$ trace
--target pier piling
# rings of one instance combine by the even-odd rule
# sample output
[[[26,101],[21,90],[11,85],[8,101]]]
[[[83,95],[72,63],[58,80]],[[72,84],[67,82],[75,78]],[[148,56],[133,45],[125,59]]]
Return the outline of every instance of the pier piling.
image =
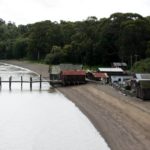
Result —
[[[2,87],[1,77],[0,78],[0,91]]]
[[[21,89],[22,91],[23,83],[23,77],[21,75]]]
[[[32,91],[32,77],[30,77],[30,91]]]
[[[28,83],[29,85],[30,91],[32,91],[33,85],[33,83],[39,83],[39,90],[42,90],[42,82],[49,82],[50,84],[51,80],[44,80],[42,79],[42,75],[40,75],[38,79],[34,80],[33,81],[33,77],[31,77],[27,80],[23,80],[23,76],[21,76],[19,80],[12,80],[12,76],[9,77],[8,80],[4,80],[6,79],[2,80],[1,76],[0,79],[0,91],[2,89],[2,85],[3,83],[7,83],[9,87],[10,92],[12,89],[12,84],[15,83],[19,83],[21,86],[21,91],[23,89],[23,85],[24,83]]]
[[[12,76],[10,76],[9,79],[9,90],[11,91],[12,78]]]
[[[40,91],[42,87],[42,75],[40,75]]]

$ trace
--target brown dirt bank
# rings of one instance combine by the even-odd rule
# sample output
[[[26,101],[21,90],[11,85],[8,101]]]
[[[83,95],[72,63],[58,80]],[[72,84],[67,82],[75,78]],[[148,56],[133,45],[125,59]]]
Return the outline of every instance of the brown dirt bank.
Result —
[[[150,150],[150,101],[143,102],[138,99],[125,96],[121,94],[110,86],[89,83],[85,85],[75,86],[61,87],[57,89],[65,95],[69,99],[78,106],[83,113],[88,117],[105,139],[112,150]],[[48,65],[38,64],[31,64],[30,62],[6,61],[9,63],[27,68],[34,71],[47,77],[48,75]]]
[[[150,150],[150,101],[148,102],[139,101],[138,99],[124,96],[110,86],[105,85],[89,84],[84,85],[67,87],[61,87],[57,89],[64,94],[68,98],[72,101],[80,108],[82,112],[86,114],[88,117],[105,139],[112,150]]]

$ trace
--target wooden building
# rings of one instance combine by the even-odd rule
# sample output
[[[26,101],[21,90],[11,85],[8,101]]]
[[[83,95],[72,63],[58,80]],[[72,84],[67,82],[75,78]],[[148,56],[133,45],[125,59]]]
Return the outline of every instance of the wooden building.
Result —
[[[136,84],[136,95],[137,97],[142,99],[145,100],[150,100],[150,80],[139,80]]]
[[[60,76],[61,71],[68,70],[82,70],[82,65],[78,65],[74,64],[76,65],[72,64],[60,64],[58,65],[54,65],[50,66],[49,72],[50,76],[50,80],[60,80],[61,77]]]
[[[146,73],[142,74],[136,74],[135,73],[134,78],[135,79],[131,80],[131,88],[135,90],[136,94],[136,97],[140,98],[144,100],[150,100],[150,74]]]
[[[49,70],[50,80],[60,80],[60,74],[61,70],[59,65],[55,65],[51,66]]]
[[[86,82],[85,78],[86,74],[85,71],[81,70],[65,70],[60,72],[62,73],[60,74],[63,85],[69,85],[78,84],[82,84]]]
[[[62,64],[58,65],[52,65],[50,68],[49,75],[50,73],[50,80],[54,81],[55,80],[59,82],[60,84],[60,80],[62,84],[65,85],[78,84],[85,83],[85,78],[86,74],[85,71],[82,70],[82,65],[66,64]]]

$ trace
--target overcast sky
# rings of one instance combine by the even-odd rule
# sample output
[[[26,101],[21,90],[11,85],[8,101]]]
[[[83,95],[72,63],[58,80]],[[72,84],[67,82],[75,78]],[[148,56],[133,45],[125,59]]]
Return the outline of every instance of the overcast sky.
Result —
[[[95,16],[99,19],[105,17],[109,17],[112,13],[117,12],[129,12],[138,13],[144,16],[149,16],[150,14],[150,0],[0,0],[0,18],[4,19],[7,23],[9,21],[14,22],[18,25],[19,24],[23,24],[34,23],[34,22],[46,20],[57,21],[63,20],[70,21],[84,20],[89,16]]]

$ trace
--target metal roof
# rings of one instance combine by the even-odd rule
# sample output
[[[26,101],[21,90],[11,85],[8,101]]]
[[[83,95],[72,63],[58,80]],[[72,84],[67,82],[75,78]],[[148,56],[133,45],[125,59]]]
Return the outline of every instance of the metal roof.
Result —
[[[62,73],[62,75],[84,75],[85,76],[86,75],[85,71],[81,70],[63,70]]]
[[[122,72],[124,71],[120,68],[98,68],[99,71],[104,72]]]
[[[66,70],[81,70],[82,69],[82,65],[80,65],[74,64],[76,65],[72,64],[62,64],[58,65],[52,65],[50,71],[51,74],[60,74],[61,71]]]
[[[138,78],[138,80],[149,79],[150,81],[150,74],[146,73],[148,74],[135,74],[137,80]]]
[[[51,68],[50,73],[53,74],[59,74],[61,70],[60,71],[60,66],[58,65],[55,65],[51,66]]]
[[[60,64],[59,67],[60,65],[60,70],[81,70],[82,69],[82,65],[72,64]]]
[[[120,67],[127,67],[127,64],[124,62],[113,62],[113,66]]]
[[[95,78],[107,78],[109,76],[105,73],[101,73],[95,72],[93,73],[92,73]]]

